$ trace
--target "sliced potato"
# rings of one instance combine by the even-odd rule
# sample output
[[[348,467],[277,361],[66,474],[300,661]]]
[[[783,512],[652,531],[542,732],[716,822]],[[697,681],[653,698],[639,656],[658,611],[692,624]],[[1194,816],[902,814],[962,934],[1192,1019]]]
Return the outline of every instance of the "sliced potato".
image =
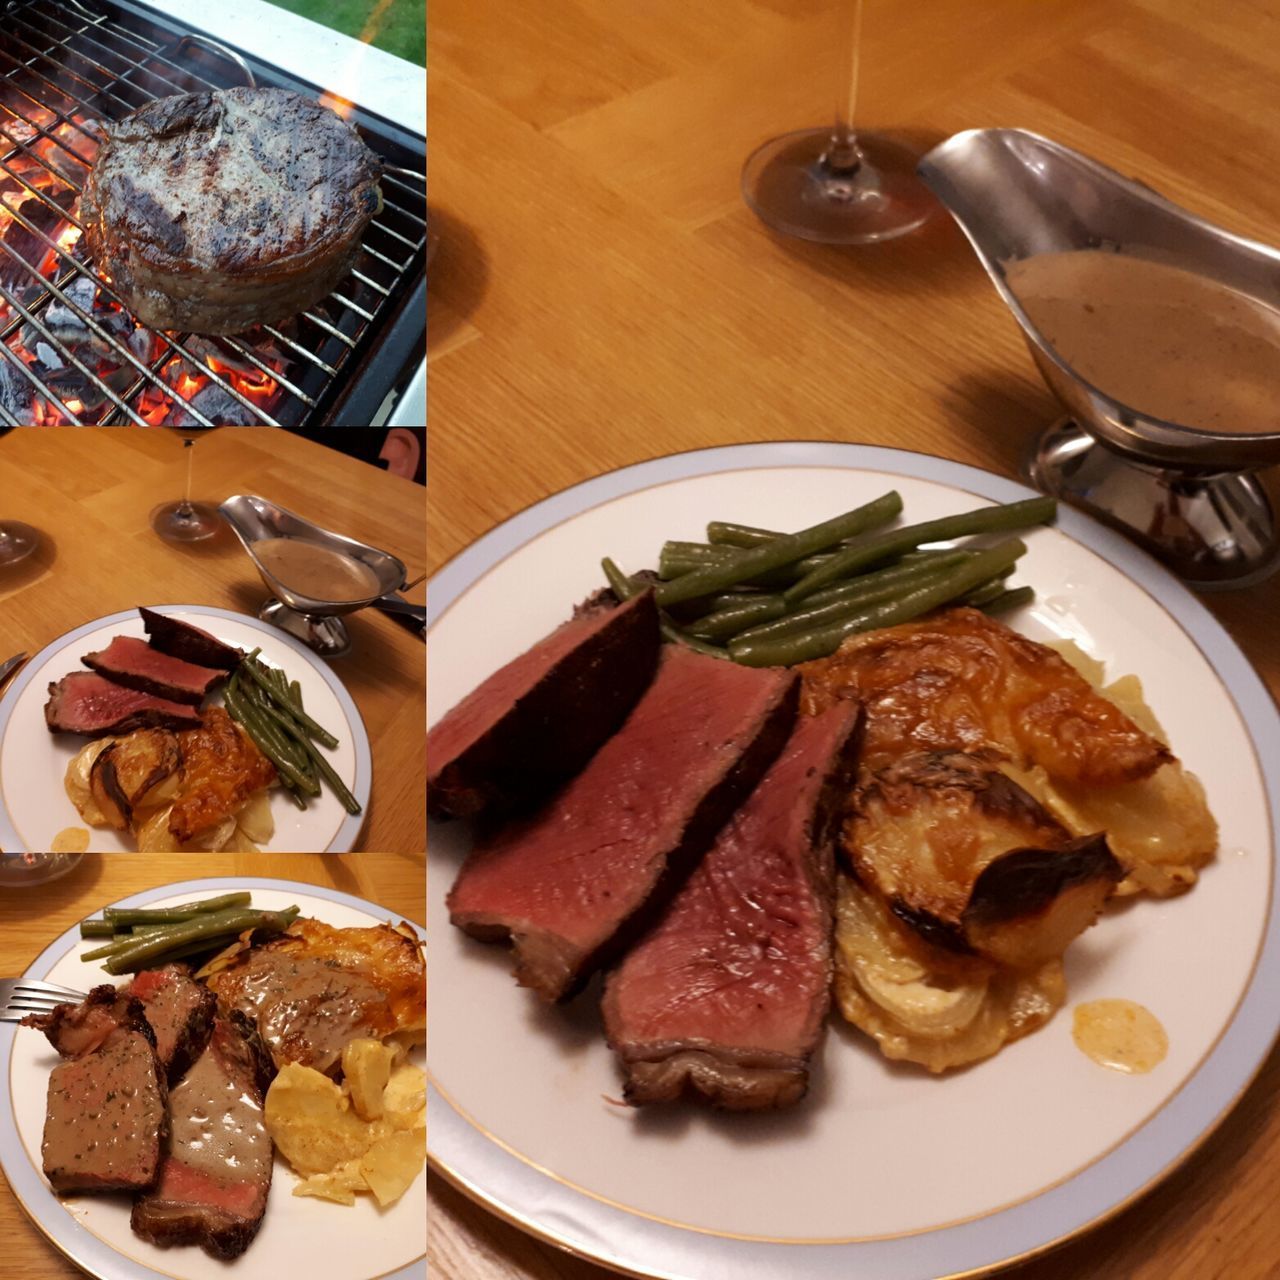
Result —
[[[64,777],[64,789],[84,821],[90,825],[99,827],[107,825],[107,820],[92,795],[90,783],[91,771],[98,756],[116,742],[117,738],[107,737],[90,742],[76,754],[68,764]]]
[[[314,1174],[300,1181],[292,1191],[295,1196],[312,1196],[347,1205],[354,1204],[356,1192],[362,1192],[369,1189],[360,1168],[360,1159],[343,1162],[328,1173]]]
[[[398,1130],[426,1127],[425,1073],[418,1067],[410,1064],[402,1064],[394,1069],[383,1095],[384,1117]]]
[[[356,1112],[365,1120],[376,1120],[383,1115],[383,1095],[389,1081],[396,1050],[372,1038],[361,1038],[349,1042],[342,1050],[342,1067],[346,1085]]]
[[[290,1062],[280,1071],[268,1090],[264,1110],[264,1122],[277,1146],[296,1171],[306,1174],[326,1173],[343,1162],[361,1157],[377,1136],[351,1109],[350,1100],[340,1087],[319,1071]]]
[[[136,839],[139,852],[149,853],[170,852],[179,852],[180,848],[176,839],[169,830],[168,821],[171,806],[165,806],[152,812],[136,831]]]
[[[394,1133],[380,1139],[371,1146],[360,1161],[360,1171],[381,1206],[385,1207],[400,1197],[414,1182],[425,1161],[425,1131],[412,1130]]]
[[[236,818],[237,825],[245,840],[256,845],[267,844],[276,831],[271,809],[269,789],[263,789],[254,793]]]

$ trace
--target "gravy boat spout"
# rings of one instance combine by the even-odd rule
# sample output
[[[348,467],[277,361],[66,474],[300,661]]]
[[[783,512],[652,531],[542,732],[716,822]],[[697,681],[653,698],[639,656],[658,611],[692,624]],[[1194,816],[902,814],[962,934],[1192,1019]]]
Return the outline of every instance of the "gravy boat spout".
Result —
[[[967,130],[948,139],[921,158],[918,173],[956,220],[1021,329],[1037,367],[1070,419],[1051,428],[1029,469],[1038,484],[1124,528],[1188,578],[1202,585],[1232,585],[1255,580],[1275,564],[1277,540],[1269,503],[1252,470],[1280,463],[1280,404],[1274,432],[1253,434],[1214,432],[1160,419],[1120,402],[1072,369],[1037,329],[1008,285],[1006,268],[1011,262],[1041,254],[1088,249],[1114,250],[1176,266],[1208,278],[1274,308],[1280,307],[1280,251],[1219,228],[1169,201],[1150,188],[1050,139],[1017,128]]]

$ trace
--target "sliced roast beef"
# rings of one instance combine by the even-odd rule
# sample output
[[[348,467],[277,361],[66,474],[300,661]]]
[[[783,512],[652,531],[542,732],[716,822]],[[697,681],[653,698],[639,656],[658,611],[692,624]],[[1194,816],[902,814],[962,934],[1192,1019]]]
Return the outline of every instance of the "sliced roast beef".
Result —
[[[453,923],[484,940],[512,939],[517,957],[517,979],[549,1000],[566,999],[599,967],[609,962],[669,899],[780,750],[794,722],[797,683],[791,673],[777,669],[751,669],[668,644],[655,678],[621,729],[597,753],[587,766],[538,812],[511,823],[475,846],[449,895]]]
[[[833,856],[841,809],[855,766],[860,707],[847,702],[816,717],[801,717],[780,757],[728,824],[654,928],[629,952],[607,980],[603,1004],[606,1033],[626,1072],[625,1097],[634,1104],[674,1101],[684,1095],[732,1110],[775,1108],[798,1101],[808,1089],[808,1061],[818,1043],[830,1000]]]
[[[86,666],[125,687],[177,702],[199,706],[213,685],[225,677],[225,671],[195,665],[165,654],[138,638],[116,636],[105,649],[87,654],[82,659]]]
[[[243,652],[220,641],[204,630],[173,617],[141,606],[139,612],[151,645],[161,653],[200,666],[233,672],[244,658]]]
[[[141,1003],[109,986],[100,986],[79,1005],[60,1005],[49,1014],[32,1016],[23,1022],[44,1031],[55,1048],[68,1059],[56,1065],[50,1075],[42,1150],[43,1169],[56,1192],[141,1191],[155,1184],[168,1131],[165,1078],[155,1054],[154,1037]]]
[[[217,1002],[213,992],[191,978],[189,969],[185,965],[174,964],[138,973],[124,990],[143,1003],[146,1018],[155,1035],[157,1055],[170,1083],[177,1083],[204,1049],[209,1037]]]
[[[265,1211],[272,1173],[272,1144],[263,1122],[263,1100],[271,1068],[249,1019],[239,1013],[216,1018],[207,1046],[170,1094],[172,1141],[155,1189],[137,1199],[132,1212],[132,1230],[144,1239],[161,1246],[198,1244],[214,1257],[228,1260],[240,1256],[254,1240]]]
[[[50,696],[45,708],[46,723],[51,732],[78,734],[93,738],[126,733],[134,729],[153,726],[180,729],[198,726],[201,721],[198,710],[191,705],[155,697],[113,682],[94,672],[74,672],[49,685]]]
[[[530,805],[580,770],[605,740],[615,733],[651,681],[657,663],[660,641],[656,606],[650,591],[618,607],[601,605],[584,611],[489,677],[443,717],[430,731],[427,744],[429,813],[436,818],[473,816],[483,811],[509,810]]]

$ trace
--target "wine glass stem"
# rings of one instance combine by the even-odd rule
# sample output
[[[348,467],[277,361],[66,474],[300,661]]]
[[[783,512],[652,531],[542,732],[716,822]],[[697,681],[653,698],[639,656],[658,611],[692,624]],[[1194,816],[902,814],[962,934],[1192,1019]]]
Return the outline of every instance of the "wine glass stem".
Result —
[[[842,67],[841,92],[837,102],[836,117],[830,145],[822,160],[825,167],[836,173],[850,173],[856,171],[862,161],[857,142],[855,124],[860,63],[860,48],[863,13],[863,0],[852,0],[851,19]]]
[[[183,500],[179,508],[179,514],[185,517],[192,514],[191,500],[193,451],[195,440],[189,437],[184,437],[184,448],[187,460],[186,477]]]

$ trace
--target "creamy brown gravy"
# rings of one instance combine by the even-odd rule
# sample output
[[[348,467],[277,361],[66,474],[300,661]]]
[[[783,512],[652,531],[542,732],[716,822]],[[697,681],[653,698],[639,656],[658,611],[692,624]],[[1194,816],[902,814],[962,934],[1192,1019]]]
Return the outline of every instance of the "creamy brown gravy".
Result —
[[[277,537],[255,543],[253,549],[261,564],[287,588],[319,601],[346,602],[367,599],[378,594],[379,580],[373,570],[358,560],[325,546],[299,538]]]
[[[256,1019],[259,1032],[278,1065],[290,1060],[326,1072],[336,1064],[346,1043],[371,1032],[380,1035],[386,1014],[386,994],[357,971],[326,960],[304,956],[296,958],[281,954],[263,958],[267,962],[246,974],[237,1007]]]
[[[1147,1073],[1164,1060],[1168,1050],[1167,1034],[1158,1019],[1140,1004],[1124,999],[1103,999],[1078,1005],[1074,1011],[1073,1038],[1078,1048],[1098,1064],[1120,1072],[1138,1074]]]
[[[1079,250],[1038,255],[1006,264],[1007,284],[1045,340],[1074,371],[1108,395],[1135,410],[1180,425],[1218,432],[1259,433],[1280,431],[1280,312],[1191,271],[1105,250]]]
[[[171,1092],[170,1114],[172,1126],[171,1147],[183,1164],[218,1179],[250,1180],[272,1161],[272,1147],[263,1122],[261,1105],[235,1080],[230,1078],[211,1049],[202,1054]]]

